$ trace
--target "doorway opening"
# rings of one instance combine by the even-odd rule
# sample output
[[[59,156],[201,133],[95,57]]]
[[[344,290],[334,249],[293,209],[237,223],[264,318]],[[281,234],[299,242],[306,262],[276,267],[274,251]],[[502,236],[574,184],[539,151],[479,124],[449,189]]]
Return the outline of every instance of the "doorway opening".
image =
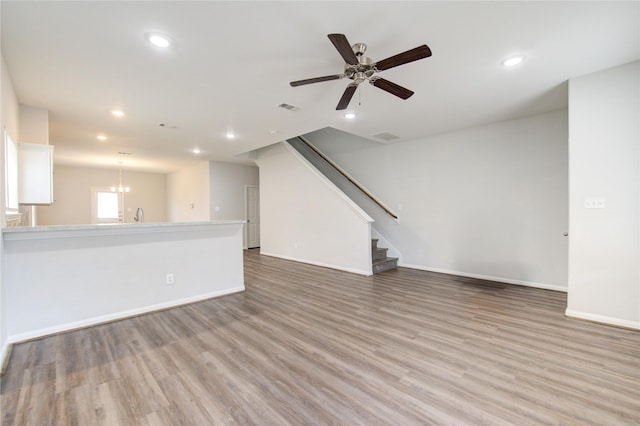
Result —
[[[260,230],[259,187],[252,185],[245,185],[245,215],[247,223],[245,225],[245,247],[249,249],[260,247]]]

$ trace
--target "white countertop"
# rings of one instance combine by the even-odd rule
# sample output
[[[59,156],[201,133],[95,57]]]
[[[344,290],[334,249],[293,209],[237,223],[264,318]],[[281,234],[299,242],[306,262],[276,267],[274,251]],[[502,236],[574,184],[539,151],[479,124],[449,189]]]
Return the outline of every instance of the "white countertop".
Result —
[[[30,227],[8,227],[2,229],[2,233],[5,240],[33,239],[48,238],[58,238],[88,236],[119,235],[189,231],[231,227],[244,224],[246,220],[221,220],[223,221],[199,222],[169,223],[151,223],[133,224],[129,223],[103,224],[69,225],[42,226]]]

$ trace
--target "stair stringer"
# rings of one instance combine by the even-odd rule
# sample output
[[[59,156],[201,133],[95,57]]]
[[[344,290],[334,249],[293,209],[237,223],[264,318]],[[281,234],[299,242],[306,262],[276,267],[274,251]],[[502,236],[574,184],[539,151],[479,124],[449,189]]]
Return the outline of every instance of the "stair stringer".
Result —
[[[401,231],[399,225],[401,218],[395,219],[390,216],[343,176],[329,165],[318,155],[299,141],[293,139],[287,140],[287,144],[313,168],[319,174],[329,181],[350,200],[372,218],[371,223],[371,228],[372,238],[378,238],[385,247],[389,248],[388,252],[390,256],[399,258],[399,265],[403,258],[400,252],[393,243],[393,235]],[[313,145],[313,140],[308,141]]]
[[[309,238],[301,238],[296,230],[286,230],[279,237],[264,238],[261,231],[262,254],[305,263],[336,269],[368,276],[373,275],[373,268],[371,256],[371,224],[374,220],[359,206],[290,144],[283,142],[261,150],[260,154],[256,160],[261,171],[261,191],[270,184],[274,186],[273,178],[267,179],[263,182],[263,173],[273,168],[272,161],[277,158],[289,158],[291,168],[296,163],[300,173],[304,170],[306,176],[314,176],[315,185],[321,185],[316,190],[324,186],[325,196],[327,190],[333,194],[332,199],[347,207],[352,213],[350,221],[359,228],[366,225],[366,232],[356,232],[360,235],[355,239],[350,239],[340,246],[343,252],[348,246],[355,250],[343,253],[352,258],[355,256],[358,260],[358,266],[354,266],[352,261],[344,262],[335,257],[336,248],[331,249],[332,254],[328,254],[324,244],[319,246],[313,241],[320,241],[326,243],[327,233],[316,234]],[[271,216],[271,223],[275,225],[268,228],[282,229],[282,219],[276,224],[273,218],[274,214],[268,214],[261,209],[261,220],[265,223]],[[303,199],[293,203],[317,204],[317,198],[313,196],[312,190]],[[276,182],[282,193],[288,193],[287,185],[292,185],[291,179]],[[294,174],[293,184],[305,176]],[[290,217],[289,220],[295,224],[300,221],[298,217]],[[313,226],[305,227],[310,230],[320,224],[312,221]],[[321,205],[316,205],[316,211],[322,211]],[[289,214],[286,208],[279,216]],[[340,242],[341,233],[335,241]],[[282,160],[276,160],[279,166]],[[330,216],[335,210],[330,209]],[[270,245],[269,240],[275,241]]]

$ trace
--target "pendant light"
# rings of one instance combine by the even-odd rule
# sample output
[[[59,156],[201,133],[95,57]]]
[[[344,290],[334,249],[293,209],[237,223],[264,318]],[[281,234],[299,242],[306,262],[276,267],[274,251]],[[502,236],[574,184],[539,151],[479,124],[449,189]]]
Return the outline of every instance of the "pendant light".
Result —
[[[126,192],[126,193],[130,192],[131,188],[128,186],[123,186],[122,181],[122,161],[119,161],[119,181],[118,186],[111,186],[110,189],[113,192],[117,192],[122,193]]]

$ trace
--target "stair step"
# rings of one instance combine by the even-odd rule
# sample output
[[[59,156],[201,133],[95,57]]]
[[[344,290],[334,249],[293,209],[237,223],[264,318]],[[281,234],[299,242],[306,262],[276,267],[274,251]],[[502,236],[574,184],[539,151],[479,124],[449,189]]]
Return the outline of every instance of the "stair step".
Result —
[[[374,261],[372,267],[373,265],[373,274],[378,273],[392,269],[397,269],[397,264],[398,258],[386,257],[386,258]]]
[[[388,249],[386,248],[372,248],[372,258],[375,262],[375,260],[384,259],[387,257],[387,253]]]
[[[379,240],[377,239],[373,239],[371,240],[372,246],[372,250],[376,250],[377,248],[377,244]]]

